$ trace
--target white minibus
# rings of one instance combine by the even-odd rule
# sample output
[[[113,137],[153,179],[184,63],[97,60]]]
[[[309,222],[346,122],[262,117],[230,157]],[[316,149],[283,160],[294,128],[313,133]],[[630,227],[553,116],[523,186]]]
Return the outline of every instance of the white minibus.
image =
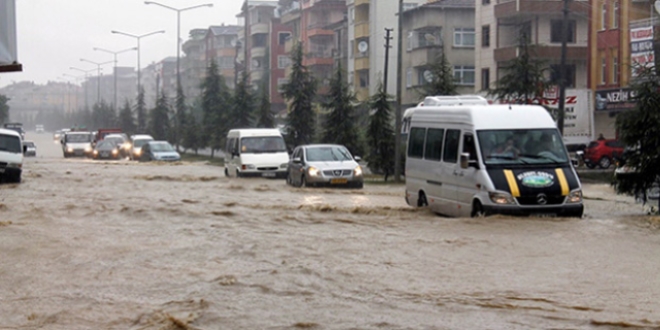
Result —
[[[225,176],[248,176],[273,177],[286,177],[289,157],[285,142],[279,129],[269,129],[257,128],[255,129],[233,129],[228,132],[225,153]]]
[[[570,160],[556,124],[546,109],[535,105],[489,105],[484,98],[482,103],[468,102],[440,102],[444,97],[427,97],[423,104],[407,112],[409,123],[406,128],[408,137],[405,173],[406,177],[406,202],[413,206],[428,206],[436,213],[458,217],[497,214],[548,215],[582,217],[583,207],[581,184]]]

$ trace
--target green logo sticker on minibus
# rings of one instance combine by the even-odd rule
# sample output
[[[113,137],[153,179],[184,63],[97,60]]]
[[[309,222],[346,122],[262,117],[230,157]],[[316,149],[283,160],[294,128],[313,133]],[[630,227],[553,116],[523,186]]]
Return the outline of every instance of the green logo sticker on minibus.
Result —
[[[546,172],[531,171],[529,172],[525,172],[518,175],[517,178],[521,183],[522,185],[533,188],[542,188],[552,186],[554,183],[554,175]]]

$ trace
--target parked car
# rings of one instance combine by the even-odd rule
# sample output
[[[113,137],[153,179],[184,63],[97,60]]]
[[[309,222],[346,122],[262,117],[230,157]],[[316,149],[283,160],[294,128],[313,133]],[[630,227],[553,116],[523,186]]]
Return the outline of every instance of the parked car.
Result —
[[[24,156],[28,157],[32,157],[36,156],[36,145],[31,141],[23,141],[24,152]]]
[[[143,145],[150,141],[154,140],[152,136],[143,134],[139,134],[141,135],[132,135],[131,138],[131,142],[130,151],[129,155],[132,160],[135,160],[140,159],[141,153],[142,155],[142,151],[141,149]]]
[[[295,148],[288,164],[287,183],[296,187],[305,186],[307,187],[320,185],[339,186],[351,186],[357,188],[363,188],[363,175],[361,166],[358,163],[360,157],[353,157],[347,148],[341,145],[323,144],[305,145]]]
[[[35,126],[35,132],[38,133],[42,133],[46,130],[44,130],[44,125],[39,124]]]
[[[594,168],[597,166],[603,169],[606,169],[610,167],[616,159],[622,156],[624,149],[624,144],[616,139],[603,139],[593,141],[588,145],[584,152],[584,162],[587,167]]]
[[[93,159],[119,159],[120,157],[119,147],[114,141],[108,140],[102,140],[97,143],[93,151],[92,156]]]
[[[180,155],[173,147],[169,142],[165,141],[149,141],[141,146],[141,154],[139,160],[142,161],[178,161],[181,159]]]

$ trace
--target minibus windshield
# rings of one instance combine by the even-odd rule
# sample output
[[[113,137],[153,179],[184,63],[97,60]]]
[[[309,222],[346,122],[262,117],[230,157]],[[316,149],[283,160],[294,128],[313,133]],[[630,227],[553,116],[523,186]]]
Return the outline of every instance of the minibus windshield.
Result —
[[[481,152],[485,165],[536,164],[556,164],[565,163],[569,160],[564,147],[561,137],[556,129],[517,129],[513,130],[483,130],[477,132]]]
[[[287,152],[286,146],[282,137],[280,136],[262,136],[258,137],[246,137],[241,139],[241,153],[268,153]]]

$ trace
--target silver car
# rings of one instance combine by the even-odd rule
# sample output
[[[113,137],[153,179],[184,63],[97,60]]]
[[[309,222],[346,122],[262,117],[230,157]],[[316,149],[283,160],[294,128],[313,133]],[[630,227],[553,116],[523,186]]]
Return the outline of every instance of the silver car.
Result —
[[[361,188],[363,187],[363,175],[361,166],[358,163],[361,157],[353,157],[347,148],[341,145],[323,144],[305,145],[295,148],[288,165],[287,183],[296,187],[305,186],[307,187],[320,185],[339,186]]]

